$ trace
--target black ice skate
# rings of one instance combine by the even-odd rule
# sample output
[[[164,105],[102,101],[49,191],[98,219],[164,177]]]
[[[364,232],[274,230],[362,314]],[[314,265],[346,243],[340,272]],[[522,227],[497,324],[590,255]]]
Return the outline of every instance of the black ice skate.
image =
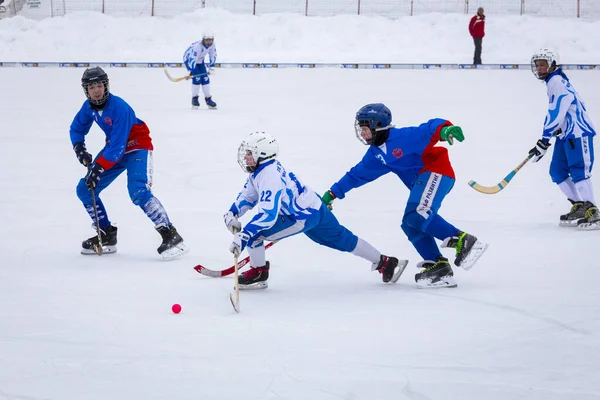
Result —
[[[191,103],[192,105],[192,109],[198,109],[200,105],[199,100],[199,96],[193,96],[192,99]]]
[[[100,234],[102,242],[102,254],[111,254],[117,251],[116,244],[117,246],[117,227],[110,225],[105,228],[100,230]],[[99,244],[98,235],[96,235],[82,242],[82,247],[81,254],[86,255],[91,255],[96,254],[93,248]]]
[[[415,279],[418,288],[455,288],[457,285],[453,277],[453,272],[448,259],[440,256],[438,257],[436,262],[430,261],[422,261],[416,266],[423,269],[415,275]]]
[[[188,249],[184,242],[182,237],[178,233],[176,229],[172,224],[169,228],[167,225],[162,224],[155,227],[155,228],[161,236],[163,240],[162,244],[158,247],[157,252],[166,260],[170,260],[186,253]]]
[[[597,207],[590,202],[586,202],[580,207],[586,209],[584,216],[584,218],[580,219],[577,223],[578,229],[585,230],[593,230],[600,229],[600,213]]]
[[[471,269],[476,262],[487,249],[489,245],[486,243],[480,241],[473,235],[463,232],[459,232],[459,237],[451,237],[444,240],[442,247],[452,248],[456,249],[456,257],[454,263],[455,265],[467,270]]]
[[[583,218],[585,218],[586,209],[583,201],[574,201],[569,199],[572,205],[570,212],[566,214],[560,216],[559,226],[568,227],[574,227],[578,226],[578,221]]]
[[[210,110],[211,109],[216,109],[217,107],[217,103],[216,103],[212,100],[212,96],[210,97],[206,97],[205,100],[206,103]]]
[[[238,279],[239,289],[242,290],[247,290],[266,289],[268,286],[268,282],[267,282],[269,275],[270,264],[268,260],[265,265],[261,267],[250,267],[250,269],[243,272],[239,275]]]
[[[402,274],[408,263],[408,260],[399,260],[394,257],[389,257],[381,254],[379,263],[373,263],[372,270],[378,270],[382,275],[382,279],[384,283],[395,283],[399,278]]]

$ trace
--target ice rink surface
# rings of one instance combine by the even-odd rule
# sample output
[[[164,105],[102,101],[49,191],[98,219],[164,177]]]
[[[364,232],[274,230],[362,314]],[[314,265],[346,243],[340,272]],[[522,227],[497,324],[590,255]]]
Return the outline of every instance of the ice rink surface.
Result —
[[[210,78],[218,111],[190,110],[190,84],[169,82],[160,69],[108,69],[112,93],[125,99],[150,128],[154,144],[154,191],[192,251],[176,261],[163,262],[155,251],[161,240],[144,213],[130,202],[122,176],[101,195],[109,215],[119,228],[118,254],[100,257],[79,255],[81,241],[92,235],[90,220],[76,196],[74,187],[86,171],[75,158],[69,138],[69,125],[85,98],[80,86],[81,69],[5,69],[0,70],[3,94],[0,98],[0,197],[2,258],[0,276],[0,399],[20,400],[113,399],[375,400],[484,399],[588,400],[600,398],[600,330],[598,231],[583,232],[558,226],[558,217],[571,207],[548,175],[549,156],[523,168],[504,191],[492,196],[477,193],[466,184],[471,178],[486,186],[497,183],[524,158],[540,135],[547,107],[546,87],[527,70],[341,70],[337,69],[219,70]],[[385,285],[362,259],[321,247],[301,235],[281,242],[266,252],[272,264],[268,290],[241,293],[241,314],[234,313],[228,299],[234,281],[230,277],[211,280],[191,269],[197,262],[217,270],[233,264],[228,249],[231,238],[221,219],[247,178],[236,162],[237,146],[250,131],[267,131],[279,139],[281,163],[321,194],[361,158],[366,149],[353,135],[354,114],[363,104],[382,101],[392,109],[396,126],[416,125],[431,118],[446,118],[464,129],[466,140],[449,148],[458,181],[439,211],[448,221],[491,244],[488,251],[470,272],[455,268],[456,289],[418,290],[413,279],[419,258],[399,227],[408,191],[392,174],[349,193],[346,199],[334,203],[334,213],[344,225],[385,252],[411,261],[397,285]],[[566,71],[600,128],[600,74],[594,71]],[[93,154],[102,148],[104,134],[94,125],[86,141]],[[180,315],[170,313],[173,302],[184,306]],[[596,197],[600,183],[595,175]]]

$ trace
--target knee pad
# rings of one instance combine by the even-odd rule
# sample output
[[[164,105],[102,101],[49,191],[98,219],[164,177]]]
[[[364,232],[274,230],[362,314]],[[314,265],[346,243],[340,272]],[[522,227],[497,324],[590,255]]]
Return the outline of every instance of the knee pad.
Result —
[[[152,192],[144,186],[143,188],[137,188],[129,192],[130,198],[134,205],[142,206],[147,203],[148,200],[153,197]]]
[[[78,184],[76,188],[76,192],[78,197],[82,203],[86,205],[91,204],[91,196],[89,188],[85,185],[85,183],[84,179],[81,179]]]

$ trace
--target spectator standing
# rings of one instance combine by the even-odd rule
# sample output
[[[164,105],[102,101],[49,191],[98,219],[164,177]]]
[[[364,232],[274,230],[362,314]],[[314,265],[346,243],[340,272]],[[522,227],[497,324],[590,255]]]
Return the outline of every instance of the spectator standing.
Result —
[[[484,11],[483,7],[479,7],[476,15],[471,18],[469,25],[469,31],[473,39],[475,47],[474,57],[473,62],[474,65],[482,64],[481,58],[482,46],[482,41],[485,34],[485,18]]]

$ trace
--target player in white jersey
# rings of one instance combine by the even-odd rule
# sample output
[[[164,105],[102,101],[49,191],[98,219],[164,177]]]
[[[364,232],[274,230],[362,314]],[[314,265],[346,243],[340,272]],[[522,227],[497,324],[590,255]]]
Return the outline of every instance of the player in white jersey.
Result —
[[[537,162],[543,157],[550,145],[550,139],[556,135],[556,141],[550,167],[550,176],[572,204],[571,212],[560,216],[560,226],[576,226],[581,229],[600,229],[600,214],[595,204],[591,176],[592,167],[594,162],[593,137],[596,133],[585,106],[580,96],[574,88],[560,66],[559,54],[554,51],[547,49],[541,49],[531,58],[531,67],[534,74],[537,78],[546,82],[549,105],[542,136],[537,142],[535,147],[530,150],[533,162]]]
[[[333,214],[310,187],[304,185],[293,172],[287,172],[277,159],[278,145],[275,138],[263,132],[254,132],[243,141],[238,150],[238,162],[242,169],[249,175],[243,188],[224,217],[225,226],[235,235],[229,250],[235,254],[239,254],[248,247],[251,268],[240,275],[239,280],[240,289],[263,289],[267,287],[270,265],[265,258],[264,240],[280,240],[300,233],[304,234],[317,243],[338,250],[348,252],[372,262],[372,269],[381,273],[383,282],[396,282],[409,261],[386,256],[362,239],[340,224]],[[238,219],[253,207],[257,209],[256,215],[243,227]]]
[[[184,63],[192,78],[192,108],[197,109],[199,106],[199,97],[200,87],[202,89],[207,106],[211,109],[215,109],[217,105],[212,99],[210,87],[210,72],[213,72],[216,62],[217,55],[216,46],[214,42],[214,34],[211,32],[205,32],[201,41],[193,42],[185,52],[183,58]],[[206,69],[205,58],[208,54],[209,58],[209,70]]]

